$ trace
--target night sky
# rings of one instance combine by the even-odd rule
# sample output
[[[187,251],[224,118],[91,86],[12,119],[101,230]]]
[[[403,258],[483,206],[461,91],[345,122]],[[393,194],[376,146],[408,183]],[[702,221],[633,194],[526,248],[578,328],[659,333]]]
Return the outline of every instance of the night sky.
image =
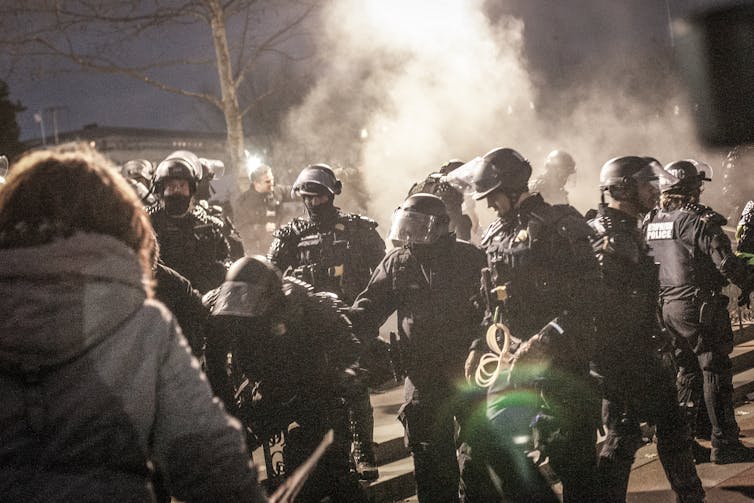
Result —
[[[512,13],[523,18],[526,28],[526,51],[533,70],[544,80],[552,77],[547,73],[557,71],[554,87],[587,71],[599,72],[599,63],[611,57],[613,51],[649,50],[662,56],[670,51],[666,7],[675,16],[680,16],[692,9],[726,2],[710,0],[653,0],[509,0],[486,3],[489,14]],[[68,65],[62,65],[66,72],[39,70],[62,67],[54,62],[36,61],[18,68],[14,73],[6,77],[13,99],[21,102],[28,109],[18,116],[23,140],[40,136],[40,128],[33,118],[34,114],[50,107],[66,107],[58,112],[59,131],[74,130],[90,123],[112,126],[163,128],[221,132],[222,125],[216,112],[193,99],[174,95],[148,86],[128,77],[84,72]],[[179,29],[163,33],[159,42],[148,40],[135,44],[131,51],[169,51],[207,54],[211,49],[208,32],[192,38]],[[211,69],[190,72],[176,69],[169,76],[175,82],[190,80],[195,89],[216,89],[217,76]],[[52,136],[52,118],[49,112],[44,115],[47,134]],[[304,60],[300,65],[312,64]]]

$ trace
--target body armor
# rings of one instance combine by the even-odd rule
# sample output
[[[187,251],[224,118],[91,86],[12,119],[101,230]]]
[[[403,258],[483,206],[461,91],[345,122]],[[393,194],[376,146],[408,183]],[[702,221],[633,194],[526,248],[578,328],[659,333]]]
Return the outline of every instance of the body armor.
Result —
[[[644,226],[645,239],[655,260],[660,263],[659,278],[662,296],[666,298],[676,298],[691,297],[700,292],[719,292],[728,281],[718,269],[710,254],[697,252],[697,240],[703,226],[709,226],[715,232],[723,247],[730,247],[730,243],[720,226],[725,224],[725,219],[706,206],[688,203],[676,210],[654,210],[649,214]]]
[[[310,220],[297,218],[274,234],[275,238],[270,248],[269,259],[287,275],[291,275],[312,284],[317,291],[326,291],[334,293],[348,303],[352,302],[368,282],[373,269],[384,254],[384,243],[376,231],[377,223],[365,217],[341,212],[332,226],[325,227]]]
[[[173,218],[168,216],[163,209],[154,209],[150,215],[160,248],[160,255],[163,262],[187,278],[195,288],[201,292],[205,292],[217,286],[222,282],[230,256],[229,245],[223,234],[223,223],[200,208],[180,218]]]
[[[576,298],[583,297],[583,293],[573,294],[575,285],[580,284],[584,266],[596,273],[592,251],[587,238],[592,232],[577,211],[568,205],[550,206],[538,195],[533,195],[521,204],[520,211],[506,219],[499,219],[489,227],[482,239],[482,246],[487,253],[488,265],[496,295],[488,315],[498,307],[502,316],[502,322],[509,326],[513,336],[525,339],[535,334],[552,320],[566,311],[572,311],[571,302]],[[583,267],[573,268],[575,262]]]

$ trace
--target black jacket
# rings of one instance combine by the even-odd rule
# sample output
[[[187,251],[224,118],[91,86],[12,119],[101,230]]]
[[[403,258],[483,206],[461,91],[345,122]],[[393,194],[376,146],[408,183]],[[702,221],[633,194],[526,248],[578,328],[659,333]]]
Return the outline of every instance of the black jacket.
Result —
[[[508,326],[513,337],[521,341],[527,340],[557,318],[559,326],[566,329],[571,345],[578,348],[587,358],[591,350],[594,317],[599,308],[601,279],[590,241],[592,231],[578,211],[567,205],[551,205],[545,202],[539,194],[533,194],[522,202],[511,214],[492,223],[482,238],[482,246],[485,250],[494,285],[505,289],[505,299],[496,301],[487,312],[490,322],[496,308],[500,314],[500,320]],[[483,340],[475,342],[474,349],[485,346]]]
[[[404,247],[391,250],[377,267],[365,290],[360,294],[353,305],[352,316],[357,333],[376,331],[393,312],[397,311],[402,358],[407,373],[418,389],[449,378],[463,377],[463,368],[469,345],[479,334],[483,312],[479,302],[480,272],[484,264],[484,254],[471,243],[455,240],[452,233],[445,242],[438,243],[432,256],[419,259],[411,249]]]
[[[293,275],[311,284],[318,291],[333,292],[349,305],[364,288],[368,282],[373,270],[385,255],[385,244],[376,230],[377,224],[374,220],[358,215],[338,211],[336,218],[328,224],[320,224],[304,218],[296,218],[274,233],[274,239],[267,255],[272,263],[287,275]]]

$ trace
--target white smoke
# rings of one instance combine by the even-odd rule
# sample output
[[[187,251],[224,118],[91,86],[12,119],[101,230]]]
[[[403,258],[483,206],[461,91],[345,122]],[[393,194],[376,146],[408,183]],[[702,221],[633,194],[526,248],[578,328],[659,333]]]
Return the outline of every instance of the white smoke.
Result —
[[[558,116],[558,111],[537,109],[537,92],[523,55],[524,24],[518,19],[503,16],[493,24],[484,13],[482,0],[333,0],[322,14],[322,38],[318,41],[319,77],[302,104],[289,114],[284,134],[275,149],[303,167],[306,163],[327,162],[357,166],[363,174],[370,199],[369,214],[384,226],[413,183],[454,157],[468,160],[499,146],[513,147],[531,160],[536,175],[548,151],[558,148],[570,152],[577,160],[577,176],[568,186],[573,204],[582,211],[595,206],[599,198],[597,173],[604,160],[621,155],[645,155],[657,157],[663,164],[681,158],[700,157],[713,166],[719,161],[697,144],[690,126],[692,112],[681,95],[661,104],[641,98],[660,91],[656,82],[646,82],[646,88],[625,92],[620,74],[613,76],[595,68],[595,80],[586,75],[585,83],[563,97],[567,104],[556,125],[544,117]],[[484,207],[476,208],[480,216],[490,218]]]

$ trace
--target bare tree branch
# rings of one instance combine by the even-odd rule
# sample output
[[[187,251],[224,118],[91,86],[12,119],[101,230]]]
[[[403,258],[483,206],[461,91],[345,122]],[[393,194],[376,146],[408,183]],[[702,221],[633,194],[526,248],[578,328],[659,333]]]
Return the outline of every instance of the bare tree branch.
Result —
[[[191,91],[171,85],[156,79],[136,69],[122,66],[102,58],[99,62],[87,56],[79,54],[74,51],[69,39],[68,42],[68,50],[63,50],[41,38],[37,38],[35,41],[48,48],[54,54],[74,62],[82,67],[98,71],[103,73],[122,74],[134,78],[159,89],[180,95],[201,99],[207,101],[222,110],[222,101],[217,97],[211,94]]]
[[[248,72],[254,65],[265,51],[271,50],[278,41],[285,35],[291,32],[297,27],[310,15],[316,5],[311,2],[300,15],[295,18],[292,22],[288,23],[279,30],[275,32],[262,42],[257,48],[254,57],[250,58],[249,62],[237,72],[234,85],[237,89],[245,78]]]

